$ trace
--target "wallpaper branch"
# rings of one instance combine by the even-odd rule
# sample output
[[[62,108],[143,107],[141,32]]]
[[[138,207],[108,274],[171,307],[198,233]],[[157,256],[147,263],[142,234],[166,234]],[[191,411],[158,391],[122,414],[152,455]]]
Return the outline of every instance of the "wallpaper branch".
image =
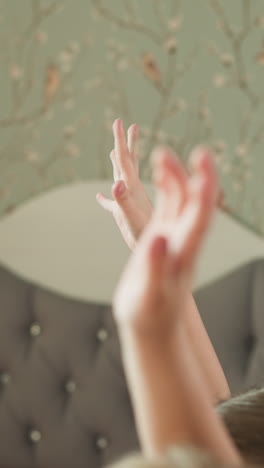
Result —
[[[264,8],[262,0],[159,0],[24,0],[0,0],[0,77],[1,83],[0,136],[0,214],[7,214],[30,198],[60,185],[70,184],[76,181],[102,178],[111,179],[111,165],[108,157],[113,145],[111,130],[113,119],[121,116],[127,125],[136,121],[140,126],[140,161],[142,178],[148,179],[150,175],[149,158],[152,148],[157,144],[170,144],[185,161],[190,148],[198,143],[208,143],[213,149],[222,187],[220,206],[231,215],[263,236],[264,232],[263,176],[264,168],[262,149],[264,137],[263,111],[264,107]]]

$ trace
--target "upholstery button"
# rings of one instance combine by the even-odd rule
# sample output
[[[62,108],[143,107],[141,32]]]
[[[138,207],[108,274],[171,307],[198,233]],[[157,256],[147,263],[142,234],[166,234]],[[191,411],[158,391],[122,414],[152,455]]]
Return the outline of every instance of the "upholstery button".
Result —
[[[75,382],[72,380],[67,380],[65,384],[65,391],[68,393],[73,393],[75,392],[77,387]]]
[[[9,383],[10,379],[10,375],[5,371],[1,371],[0,374],[0,383],[3,385],[7,385]]]
[[[41,327],[39,323],[37,322],[33,322],[30,326],[29,330],[30,334],[32,337],[36,337],[40,336],[41,332]]]
[[[99,450],[104,450],[108,447],[109,443],[106,437],[102,436],[98,436],[100,437],[97,437],[96,441],[96,445]]]
[[[106,341],[107,340],[109,335],[108,336],[108,331],[106,329],[102,328],[97,331],[97,339],[102,342]]]
[[[28,433],[30,441],[35,444],[40,442],[42,436],[41,435],[40,431],[36,429],[30,429],[29,434]]]

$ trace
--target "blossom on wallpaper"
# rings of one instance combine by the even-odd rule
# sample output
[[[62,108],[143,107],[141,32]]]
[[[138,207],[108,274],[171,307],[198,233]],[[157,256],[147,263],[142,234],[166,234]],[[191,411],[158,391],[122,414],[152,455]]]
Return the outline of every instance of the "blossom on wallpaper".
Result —
[[[68,2],[37,0],[33,2],[26,0],[27,8],[23,8],[16,2],[19,25],[14,26],[14,3],[6,2],[2,12],[6,26],[0,30],[0,55],[3,102],[0,117],[0,213],[9,212],[20,202],[57,184],[65,184],[77,179],[112,177],[108,154],[112,148],[112,122],[117,117],[122,117],[128,126],[131,122],[138,122],[141,129],[139,142],[141,175],[146,179],[150,176],[149,156],[155,144],[170,144],[185,161],[191,147],[198,143],[207,143],[213,148],[222,188],[219,206],[262,232],[264,223],[264,211],[261,204],[262,176],[264,169],[261,147],[264,139],[264,125],[262,119],[264,100],[262,72],[264,63],[263,16],[258,0],[239,0],[227,3],[222,0],[204,0],[199,16],[193,7],[193,1],[153,0],[146,2],[135,1],[79,0]],[[22,168],[27,182],[19,200],[15,192],[15,183]],[[13,189],[7,192],[8,183]]]

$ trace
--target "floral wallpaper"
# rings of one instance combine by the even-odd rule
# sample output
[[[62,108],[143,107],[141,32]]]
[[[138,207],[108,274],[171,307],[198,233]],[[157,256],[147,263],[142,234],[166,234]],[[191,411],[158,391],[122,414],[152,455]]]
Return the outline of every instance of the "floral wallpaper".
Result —
[[[122,117],[127,125],[135,121],[141,126],[140,149],[142,177],[147,180],[149,176],[149,157],[152,147],[158,143],[170,144],[184,160],[193,144],[204,142],[213,146],[222,188],[220,204],[224,210],[260,234],[264,235],[264,0],[22,0],[0,0],[0,214],[5,215],[30,198],[60,185],[88,179],[111,178],[111,165],[108,156],[112,148],[111,124],[116,117]]]

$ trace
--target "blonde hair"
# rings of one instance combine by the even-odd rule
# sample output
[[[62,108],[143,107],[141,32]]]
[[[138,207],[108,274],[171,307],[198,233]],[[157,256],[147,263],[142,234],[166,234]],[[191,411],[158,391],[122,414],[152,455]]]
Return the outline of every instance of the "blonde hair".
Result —
[[[231,465],[225,464],[217,460],[211,455],[203,450],[189,446],[177,446],[168,450],[164,456],[156,457],[152,459],[147,459],[138,454],[128,456],[122,459],[118,462],[108,467],[109,468],[233,468]]]
[[[263,440],[264,426],[264,388],[252,389],[242,394],[233,397],[228,400],[219,403],[217,407],[218,414],[221,416],[233,441],[246,463],[251,463],[260,465],[264,465],[264,444]]]

